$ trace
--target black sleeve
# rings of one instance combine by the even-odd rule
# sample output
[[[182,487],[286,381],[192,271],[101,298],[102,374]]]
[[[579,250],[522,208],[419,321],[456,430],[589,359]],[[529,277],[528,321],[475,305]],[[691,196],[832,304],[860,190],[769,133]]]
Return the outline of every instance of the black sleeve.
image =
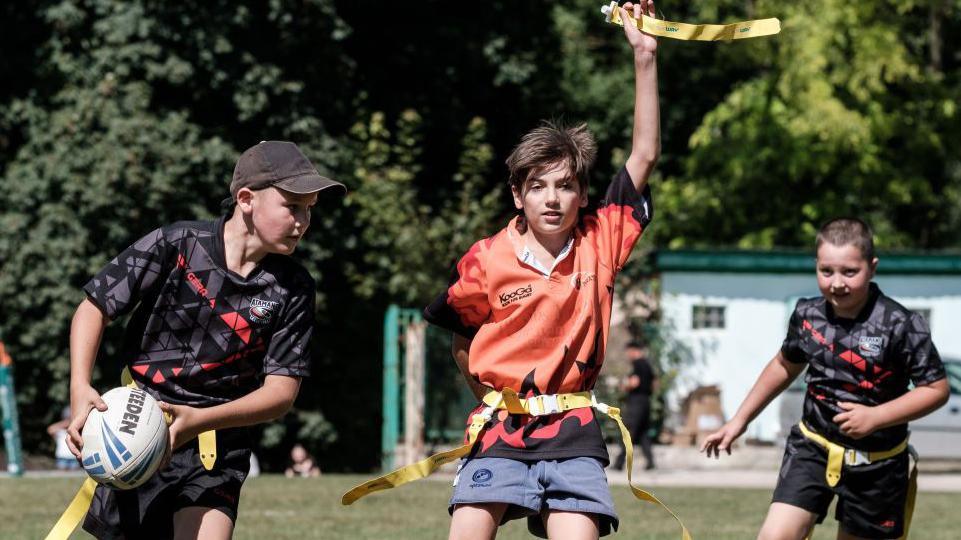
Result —
[[[156,229],[143,237],[122,252],[98,272],[83,288],[89,299],[93,302],[112,320],[129,313],[137,304],[147,291],[155,285],[161,285],[166,260],[171,251],[161,229]]]
[[[315,307],[315,286],[313,280],[307,276],[292,293],[287,305],[282,308],[282,315],[270,339],[263,365],[263,374],[268,375],[279,375],[295,377],[305,377],[310,375],[310,342],[314,327]]]
[[[468,339],[473,339],[480,327],[490,318],[492,310],[487,297],[486,275],[481,250],[486,240],[482,240],[475,243],[453,268],[447,289],[441,292],[422,312],[426,321],[451,331]]]
[[[807,357],[801,345],[802,335],[802,317],[800,313],[801,307],[801,301],[799,300],[794,309],[790,318],[786,336],[782,344],[781,351],[783,357],[790,362],[795,363],[807,363]]]
[[[906,333],[903,339],[903,351],[906,369],[911,380],[915,385],[923,385],[931,383],[946,377],[945,368],[938,352],[932,341],[929,328],[924,318],[916,313],[912,313],[907,323]]]

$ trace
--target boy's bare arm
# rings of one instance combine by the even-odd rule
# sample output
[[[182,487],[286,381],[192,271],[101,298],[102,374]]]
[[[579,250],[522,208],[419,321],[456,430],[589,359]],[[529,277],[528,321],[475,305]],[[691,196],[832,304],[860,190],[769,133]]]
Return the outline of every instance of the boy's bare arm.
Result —
[[[625,166],[638,192],[644,188],[660,154],[659,102],[657,83],[656,54],[657,43],[656,38],[642,32],[633,24],[623,24],[624,32],[633,50],[635,75],[635,100],[631,151]],[[655,17],[654,2],[650,0],[643,0],[636,3],[624,3],[622,17],[627,13],[636,19],[640,19],[642,13]]]
[[[707,437],[701,447],[700,451],[706,451],[708,456],[713,454],[716,458],[722,450],[730,454],[730,446],[739,436],[743,434],[747,426],[775,397],[785,390],[796,377],[803,371],[805,364],[788,362],[779,350],[774,358],[766,366],[731,420],[724,425],[721,429]]]
[[[95,407],[102,412],[108,408],[99,394],[90,384],[93,369],[103,332],[109,320],[98,307],[88,299],[84,299],[78,307],[72,319],[70,337],[70,389],[71,419],[67,428],[68,436],[66,442],[71,452],[79,459],[82,446],[81,430],[91,409]]]
[[[832,420],[839,425],[842,433],[854,439],[860,439],[880,429],[906,423],[924,416],[943,406],[948,400],[950,391],[947,379],[941,379],[926,385],[921,385],[894,400],[873,407],[849,402],[839,402],[838,405],[846,411],[837,415]]]
[[[492,389],[478,382],[470,375],[468,363],[471,340],[454,333],[452,336],[452,355],[457,366],[472,392],[479,401],[481,398]]]
[[[198,408],[161,402],[161,408],[172,415],[173,419],[169,427],[171,449],[175,449],[196,437],[201,433],[213,429],[223,429],[253,425],[270,421],[283,416],[292,406],[298,394],[301,382],[301,378],[276,375],[268,375],[260,388],[236,400],[209,408]]]

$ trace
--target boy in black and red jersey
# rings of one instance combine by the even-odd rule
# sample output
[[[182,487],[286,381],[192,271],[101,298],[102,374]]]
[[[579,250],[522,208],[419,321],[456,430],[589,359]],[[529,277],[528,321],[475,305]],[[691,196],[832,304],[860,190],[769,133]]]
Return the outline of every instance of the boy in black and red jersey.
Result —
[[[516,208],[522,212],[501,231],[474,244],[458,263],[450,284],[424,312],[426,320],[452,331],[455,360],[479,399],[488,391],[512,390],[527,400],[556,403],[568,394],[592,391],[603,363],[609,330],[615,278],[654,214],[648,182],[660,150],[655,38],[626,23],[623,30],[632,49],[635,74],[634,126],[631,153],[595,211],[585,211],[589,173],[597,149],[585,125],[567,128],[547,124],[526,134],[508,159],[510,186]],[[452,513],[450,539],[493,538],[501,522],[529,516],[528,527],[539,537],[589,539],[608,534],[619,525],[604,469],[610,459],[593,408],[585,407],[560,412],[551,408],[527,415],[497,411],[480,435],[459,471],[448,510]],[[636,18],[655,14],[652,1],[623,5]]]
[[[838,539],[899,538],[906,532],[911,512],[907,423],[932,412],[947,401],[949,394],[945,371],[924,319],[883,294],[872,281],[877,265],[870,228],[856,218],[831,220],[822,227],[816,239],[816,274],[822,297],[799,300],[793,312],[782,348],[766,367],[731,421],[704,440],[701,450],[717,457],[722,449],[730,454],[731,443],[743,433],[749,422],[807,366],[807,392],[802,420],[790,433],[773,501],[758,538],[805,538],[815,524],[822,521],[835,494],[838,498],[836,517],[840,523]]]
[[[83,442],[80,431],[91,408],[107,408],[89,381],[104,327],[112,320],[131,313],[120,354],[135,383],[161,402],[161,406],[170,416],[170,463],[141,487],[125,492],[98,485],[83,527],[98,538],[230,538],[236,518],[239,494],[249,467],[250,445],[243,427],[276,419],[289,409],[297,395],[301,378],[309,375],[309,344],[314,318],[315,283],[307,271],[289,257],[310,224],[310,211],[322,190],[344,191],[343,185],[323,177],[292,142],[265,141],[245,151],[238,160],[230,187],[233,214],[215,221],[180,222],[154,230],[121,253],[83,287],[87,296],[74,315],[71,330],[71,407],[74,414],[67,433],[72,452],[79,457]],[[197,435],[216,429],[216,461],[208,471],[199,458]]]

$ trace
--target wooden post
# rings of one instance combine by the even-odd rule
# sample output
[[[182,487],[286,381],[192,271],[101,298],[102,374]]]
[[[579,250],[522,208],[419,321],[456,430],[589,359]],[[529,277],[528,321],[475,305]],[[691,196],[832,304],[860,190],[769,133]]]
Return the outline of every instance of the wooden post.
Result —
[[[425,344],[426,330],[426,324],[418,318],[408,324],[404,335],[405,351],[404,387],[405,399],[404,414],[404,436],[405,460],[407,464],[413,463],[426,457],[424,450],[425,407],[425,370],[426,348]]]

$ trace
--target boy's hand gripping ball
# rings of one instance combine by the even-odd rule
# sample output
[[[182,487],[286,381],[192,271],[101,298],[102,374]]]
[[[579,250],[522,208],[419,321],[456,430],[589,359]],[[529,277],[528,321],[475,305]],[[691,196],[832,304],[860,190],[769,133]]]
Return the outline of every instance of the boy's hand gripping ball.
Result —
[[[102,397],[108,407],[106,411],[91,410],[83,427],[82,465],[89,476],[99,483],[109,485],[119,489],[132,489],[144,483],[154,474],[164,458],[168,439],[168,431],[163,412],[154,398],[142,390],[128,387],[119,387],[106,392]]]

